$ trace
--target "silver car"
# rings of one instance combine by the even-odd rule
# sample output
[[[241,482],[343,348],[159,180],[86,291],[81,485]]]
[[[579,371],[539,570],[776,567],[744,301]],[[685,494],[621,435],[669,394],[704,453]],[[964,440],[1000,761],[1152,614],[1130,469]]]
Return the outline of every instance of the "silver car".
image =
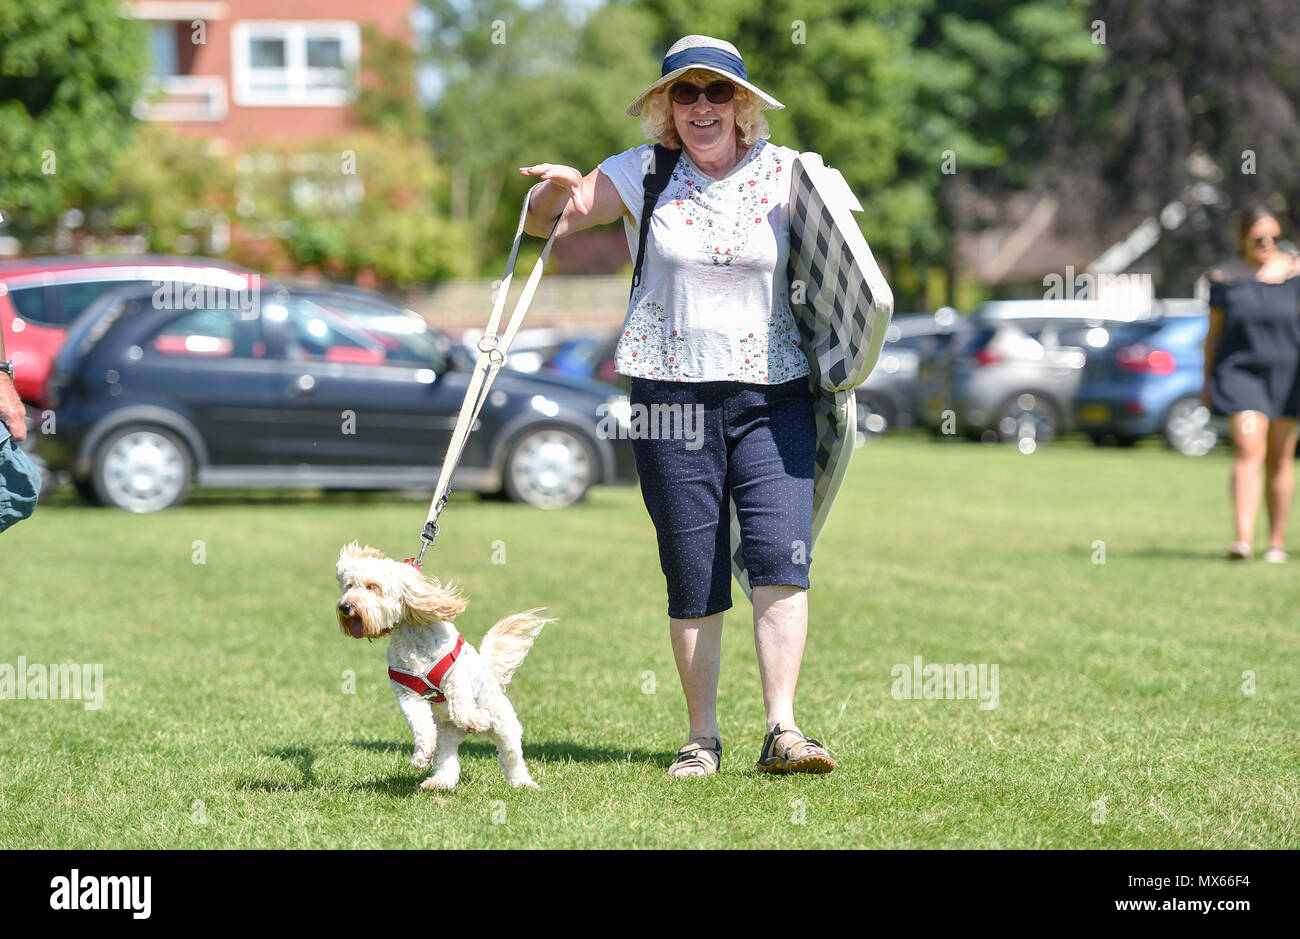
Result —
[[[1149,311],[1140,312],[1089,300],[1021,301],[992,301],[977,308],[964,344],[953,354],[949,368],[949,391],[956,430],[976,440],[1018,442],[1028,439],[1038,443],[1048,442],[1065,430],[1089,349],[1104,346],[1108,340],[1107,327],[1148,317]]]

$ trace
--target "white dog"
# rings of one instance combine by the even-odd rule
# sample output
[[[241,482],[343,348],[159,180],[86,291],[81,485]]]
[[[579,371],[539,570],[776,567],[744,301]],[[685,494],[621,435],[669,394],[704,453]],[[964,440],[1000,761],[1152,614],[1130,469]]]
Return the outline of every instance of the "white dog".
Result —
[[[436,579],[426,578],[413,564],[390,559],[374,548],[353,542],[342,549],[335,572],[343,594],[336,608],[341,631],[352,638],[390,637],[387,653],[390,684],[413,735],[415,752],[410,764],[417,769],[432,763],[432,772],[420,788],[454,790],[460,775],[458,748],[468,732],[486,734],[495,744],[508,785],[536,789],[522,755],[522,729],[504,689],[522,663],[542,627],[555,620],[534,616],[541,608],[511,615],[496,623],[483,638],[479,652],[466,642],[451,621],[469,605],[450,583],[444,588]]]

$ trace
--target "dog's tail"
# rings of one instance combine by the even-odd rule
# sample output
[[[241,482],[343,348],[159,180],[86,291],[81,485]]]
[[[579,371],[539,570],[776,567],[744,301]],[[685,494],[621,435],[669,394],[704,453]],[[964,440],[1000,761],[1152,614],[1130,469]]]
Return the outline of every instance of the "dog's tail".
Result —
[[[530,650],[537,636],[545,625],[556,620],[537,616],[544,608],[537,608],[505,617],[490,629],[480,644],[479,652],[500,686],[504,688],[510,681]]]

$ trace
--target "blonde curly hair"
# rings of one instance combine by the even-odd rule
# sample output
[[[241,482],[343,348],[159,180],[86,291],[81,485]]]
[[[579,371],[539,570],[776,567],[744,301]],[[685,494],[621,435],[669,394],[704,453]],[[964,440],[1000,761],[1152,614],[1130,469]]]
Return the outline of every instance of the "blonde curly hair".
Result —
[[[671,149],[681,149],[682,145],[673,120],[672,103],[669,97],[670,85],[666,85],[647,98],[642,107],[642,127],[646,138]],[[770,138],[770,128],[760,108],[760,99],[743,86],[736,85],[734,98],[732,98],[736,135],[741,145],[748,147],[760,140]],[[692,69],[674,81],[688,81],[702,86],[719,79],[728,80],[728,76],[704,69]]]

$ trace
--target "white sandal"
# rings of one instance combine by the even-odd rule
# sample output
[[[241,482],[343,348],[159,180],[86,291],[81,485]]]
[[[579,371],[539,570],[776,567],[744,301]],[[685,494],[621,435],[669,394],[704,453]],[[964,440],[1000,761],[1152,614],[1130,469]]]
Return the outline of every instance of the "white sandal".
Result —
[[[1250,543],[1245,541],[1235,541],[1229,546],[1227,555],[1230,560],[1246,560],[1251,558],[1253,549]]]
[[[1284,549],[1279,547],[1272,546],[1267,549],[1262,558],[1269,563],[1283,563],[1287,561],[1289,557],[1288,553]]]
[[[715,737],[697,737],[681,747],[676,757],[668,769],[667,775],[672,778],[692,778],[717,774],[720,769],[722,746],[720,739]],[[697,741],[712,740],[717,746],[707,747]]]

